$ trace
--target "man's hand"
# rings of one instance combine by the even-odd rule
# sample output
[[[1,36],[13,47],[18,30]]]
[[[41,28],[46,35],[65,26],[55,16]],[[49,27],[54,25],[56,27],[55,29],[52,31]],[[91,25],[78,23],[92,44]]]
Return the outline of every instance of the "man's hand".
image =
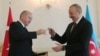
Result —
[[[54,37],[56,33],[52,28],[48,28],[49,32],[49,34],[53,37]]]
[[[56,52],[62,51],[63,47],[63,45],[59,43],[55,43],[57,46],[51,48]]]
[[[46,32],[46,30],[42,29],[38,29],[40,30],[36,31],[37,35],[45,34]]]

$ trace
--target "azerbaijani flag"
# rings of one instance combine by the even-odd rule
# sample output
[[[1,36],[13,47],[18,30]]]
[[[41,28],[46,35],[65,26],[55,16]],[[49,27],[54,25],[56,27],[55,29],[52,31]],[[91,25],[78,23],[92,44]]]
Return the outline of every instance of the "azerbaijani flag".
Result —
[[[96,36],[94,31],[93,29],[93,33],[90,40],[89,47],[89,56],[100,56],[100,54],[97,42]],[[86,9],[86,17],[88,21],[90,21],[92,24],[92,22],[91,19],[92,20],[90,16],[89,8],[87,4]]]

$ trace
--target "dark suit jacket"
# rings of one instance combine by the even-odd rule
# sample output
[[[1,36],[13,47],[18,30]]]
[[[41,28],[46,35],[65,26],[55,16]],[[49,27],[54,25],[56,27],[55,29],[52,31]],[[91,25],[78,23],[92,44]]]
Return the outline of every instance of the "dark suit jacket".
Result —
[[[20,22],[16,21],[18,22],[14,22],[10,25],[9,34],[10,35],[9,38],[10,44],[9,55],[7,56],[33,56],[34,55],[32,51],[32,39],[35,39],[37,37],[36,32],[28,32],[27,29],[26,29],[22,26]]]
[[[89,41],[91,37],[92,33],[92,24],[83,17],[82,18],[75,28],[71,31],[73,32],[70,32],[73,24],[73,22],[69,24],[67,29],[62,37],[57,34],[53,37],[51,37],[52,39],[57,41],[63,44],[67,42],[67,45],[65,47],[66,51],[66,55],[64,56],[89,56],[88,53],[88,49]]]

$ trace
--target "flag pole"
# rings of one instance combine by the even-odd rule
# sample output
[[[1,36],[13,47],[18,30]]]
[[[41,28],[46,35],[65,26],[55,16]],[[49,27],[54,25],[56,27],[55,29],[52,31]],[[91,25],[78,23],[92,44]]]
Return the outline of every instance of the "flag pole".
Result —
[[[88,0],[86,0],[86,5],[88,5]]]
[[[11,5],[11,0],[9,0],[9,5]]]
[[[88,2],[88,0],[85,1]]]
[[[8,1],[9,7],[10,9],[11,6],[11,0]]]

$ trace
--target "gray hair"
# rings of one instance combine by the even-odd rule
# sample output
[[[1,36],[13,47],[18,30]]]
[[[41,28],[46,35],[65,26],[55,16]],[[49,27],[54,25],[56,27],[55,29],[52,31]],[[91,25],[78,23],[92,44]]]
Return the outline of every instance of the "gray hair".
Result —
[[[25,10],[21,12],[20,17],[21,18],[23,14],[32,13],[29,11]]]

